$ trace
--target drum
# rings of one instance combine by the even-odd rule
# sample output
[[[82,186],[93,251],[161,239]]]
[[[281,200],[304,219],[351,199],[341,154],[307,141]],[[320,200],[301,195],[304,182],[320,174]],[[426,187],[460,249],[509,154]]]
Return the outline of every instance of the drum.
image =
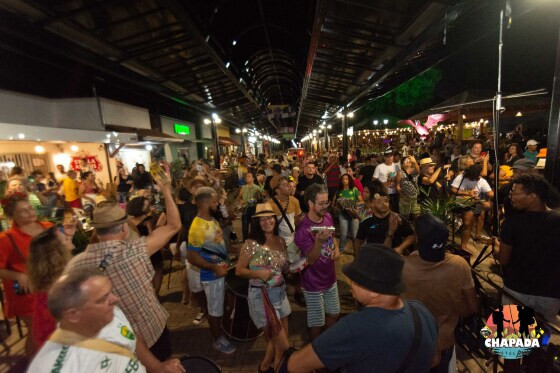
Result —
[[[260,336],[263,332],[256,328],[250,316],[247,299],[248,295],[248,279],[240,278],[235,275],[235,268],[229,269],[225,280],[226,284],[225,305],[224,316],[222,319],[222,329],[229,338],[239,341],[248,341],[253,340]]]
[[[299,273],[303,271],[308,265],[308,262],[306,257],[302,257],[293,263],[289,266],[289,271],[292,273]]]
[[[205,357],[199,356],[189,356],[187,357],[181,358],[181,364],[186,371],[190,373],[221,373],[222,371],[220,367],[213,361]]]

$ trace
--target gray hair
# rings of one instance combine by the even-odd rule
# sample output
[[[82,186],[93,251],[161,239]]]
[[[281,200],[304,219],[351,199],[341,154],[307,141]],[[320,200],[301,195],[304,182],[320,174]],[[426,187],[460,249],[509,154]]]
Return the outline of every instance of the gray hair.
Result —
[[[83,269],[72,271],[70,274],[64,275],[55,282],[48,293],[48,309],[56,320],[60,321],[62,318],[65,311],[72,308],[81,308],[87,301],[87,296],[82,290],[82,285],[91,278],[97,276],[106,277],[97,267],[89,267]]]
[[[207,200],[211,198],[212,196],[217,195],[216,191],[213,188],[209,187],[201,187],[195,192],[194,197],[194,201],[198,206],[198,204]]]
[[[320,194],[327,193],[328,195],[328,191],[326,187],[322,184],[319,184],[315,183],[313,184],[307,188],[304,194],[304,200],[306,205],[308,205],[308,202],[311,201],[315,203],[317,195]]]
[[[123,224],[119,224],[111,227],[101,228],[96,228],[96,232],[98,236],[104,236],[116,234],[120,233],[122,230],[122,228]]]

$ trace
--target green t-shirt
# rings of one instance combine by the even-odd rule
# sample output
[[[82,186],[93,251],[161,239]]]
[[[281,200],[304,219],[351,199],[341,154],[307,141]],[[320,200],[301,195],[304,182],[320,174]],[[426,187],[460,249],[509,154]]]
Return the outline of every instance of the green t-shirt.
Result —
[[[338,196],[340,198],[346,198],[354,200],[356,202],[358,201],[358,197],[360,194],[360,193],[357,188],[354,187],[354,188],[346,190],[343,189],[339,191]]]

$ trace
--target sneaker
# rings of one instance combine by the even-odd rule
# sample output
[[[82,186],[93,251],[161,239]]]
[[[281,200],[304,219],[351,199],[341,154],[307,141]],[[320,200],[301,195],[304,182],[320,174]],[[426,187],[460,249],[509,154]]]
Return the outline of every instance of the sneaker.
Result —
[[[194,325],[198,325],[202,323],[206,316],[206,313],[202,312],[198,313],[197,316],[193,319],[193,323]]]
[[[213,343],[213,347],[217,350],[225,354],[231,354],[235,352],[237,347],[223,336],[217,340]]]

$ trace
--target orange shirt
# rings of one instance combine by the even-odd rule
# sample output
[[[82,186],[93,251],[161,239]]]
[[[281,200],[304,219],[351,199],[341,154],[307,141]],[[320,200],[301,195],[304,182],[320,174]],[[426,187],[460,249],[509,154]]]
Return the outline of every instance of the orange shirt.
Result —
[[[29,254],[29,248],[32,237],[21,231],[15,223],[8,231],[0,233],[0,268],[25,273],[26,269],[25,265]],[[7,280],[3,280],[5,294],[6,296],[6,316],[10,318],[16,316],[31,316],[33,307],[33,294],[23,295],[17,295],[14,290],[13,285],[13,281]],[[53,225],[51,222],[38,222],[45,230]],[[12,237],[21,255],[17,252],[8,235]]]

